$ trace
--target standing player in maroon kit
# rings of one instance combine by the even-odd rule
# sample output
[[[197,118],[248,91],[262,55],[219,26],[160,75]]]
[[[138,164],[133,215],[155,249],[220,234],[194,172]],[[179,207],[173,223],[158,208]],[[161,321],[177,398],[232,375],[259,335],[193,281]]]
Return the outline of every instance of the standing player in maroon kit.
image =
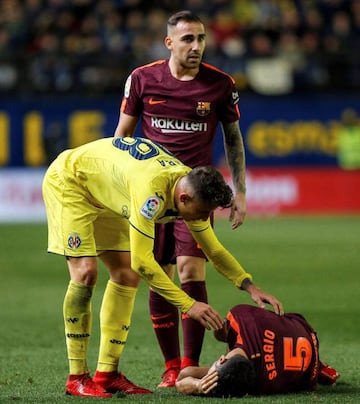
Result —
[[[114,136],[132,136],[141,117],[142,135],[162,144],[185,164],[193,168],[197,166],[213,164],[213,147],[218,125],[223,129],[225,149],[235,191],[235,196],[230,218],[233,230],[243,223],[246,211],[245,192],[245,153],[239,125],[238,93],[235,88],[235,82],[229,75],[201,61],[205,46],[205,30],[200,18],[188,11],[182,11],[170,17],[168,21],[165,45],[170,50],[170,59],[160,60],[138,68],[133,71],[126,82],[120,117]],[[204,336],[204,328],[196,322],[186,316],[182,317],[184,348],[182,361],[180,355],[178,328],[179,318],[177,309],[156,293],[150,290],[150,309],[153,326],[165,360],[165,371],[159,387],[173,387],[180,368],[193,365],[198,365]],[[192,238],[183,221],[179,220],[175,224],[158,226],[155,250],[155,257],[172,279],[176,268],[172,265],[176,262],[182,289],[199,301],[208,302],[205,281],[205,256]],[[248,282],[241,287],[252,294],[251,290],[262,292],[253,284]]]
[[[227,314],[223,328],[214,332],[216,339],[228,343],[228,354],[222,356],[210,367],[189,367],[181,371],[176,384],[179,393],[226,397],[239,397],[245,394],[258,394],[265,395],[314,390],[317,383],[328,385],[334,384],[339,376],[335,369],[319,361],[319,347],[317,335],[311,325],[306,321],[302,315],[295,313],[285,313],[284,316],[279,316],[268,310],[262,310],[254,306],[242,304],[233,307]]]

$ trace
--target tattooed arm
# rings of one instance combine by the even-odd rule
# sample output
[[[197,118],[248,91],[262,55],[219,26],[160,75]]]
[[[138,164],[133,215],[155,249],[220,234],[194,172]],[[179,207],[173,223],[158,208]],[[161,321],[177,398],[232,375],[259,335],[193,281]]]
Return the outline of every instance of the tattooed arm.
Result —
[[[241,225],[244,221],[246,213],[246,195],[245,173],[246,169],[245,162],[245,153],[243,140],[238,121],[226,124],[223,124],[223,129],[225,152],[232,178],[235,190],[235,196],[229,220],[232,222],[232,228],[234,229]]]

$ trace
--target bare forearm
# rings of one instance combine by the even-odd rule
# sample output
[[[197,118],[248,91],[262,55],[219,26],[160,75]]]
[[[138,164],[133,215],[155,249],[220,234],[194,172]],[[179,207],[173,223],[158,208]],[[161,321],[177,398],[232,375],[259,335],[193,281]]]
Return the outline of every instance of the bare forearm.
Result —
[[[133,136],[136,126],[138,119],[137,117],[131,116],[121,112],[117,127],[116,128],[114,133],[114,137],[122,137],[129,136],[129,137]]]
[[[177,380],[176,383],[176,388],[179,393],[187,395],[197,395],[201,394],[200,389],[200,379],[199,379],[189,376],[190,377],[186,377],[181,380]]]
[[[224,134],[225,150],[227,160],[232,177],[233,182],[236,192],[246,193],[245,175],[246,169],[245,156],[245,152],[243,140],[238,122],[234,122],[232,123],[223,125]]]

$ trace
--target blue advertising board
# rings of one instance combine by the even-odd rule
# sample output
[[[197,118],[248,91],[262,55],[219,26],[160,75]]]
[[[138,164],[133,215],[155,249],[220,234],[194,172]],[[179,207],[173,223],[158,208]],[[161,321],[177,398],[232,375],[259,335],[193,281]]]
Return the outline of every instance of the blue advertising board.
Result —
[[[271,97],[246,94],[240,97],[240,126],[243,134],[246,151],[247,166],[331,166],[337,164],[336,156],[338,131],[341,126],[341,115],[346,108],[354,108],[360,117],[360,96],[343,94],[313,94]],[[49,154],[55,154],[65,148],[72,147],[103,137],[113,136],[118,120],[121,95],[117,96],[85,97],[70,96],[19,98],[8,97],[0,99],[0,167],[39,167],[48,165]],[[224,151],[221,133],[219,129],[214,149],[214,163],[220,166],[224,160]],[[136,134],[141,135],[140,128],[136,128]]]

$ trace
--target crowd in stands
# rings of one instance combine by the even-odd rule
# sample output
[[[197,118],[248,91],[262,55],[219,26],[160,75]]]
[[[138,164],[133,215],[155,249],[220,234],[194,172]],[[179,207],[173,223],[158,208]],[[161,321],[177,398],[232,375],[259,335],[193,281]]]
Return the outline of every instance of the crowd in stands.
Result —
[[[192,10],[201,16],[207,28],[207,48],[203,59],[234,76],[240,90],[268,94],[280,94],[317,89],[355,91],[360,89],[360,0],[152,0],[0,0],[0,93],[32,94],[65,93],[122,93],[126,77],[133,68],[159,58],[166,58],[169,54],[163,43],[167,18],[174,12],[184,9]]]

